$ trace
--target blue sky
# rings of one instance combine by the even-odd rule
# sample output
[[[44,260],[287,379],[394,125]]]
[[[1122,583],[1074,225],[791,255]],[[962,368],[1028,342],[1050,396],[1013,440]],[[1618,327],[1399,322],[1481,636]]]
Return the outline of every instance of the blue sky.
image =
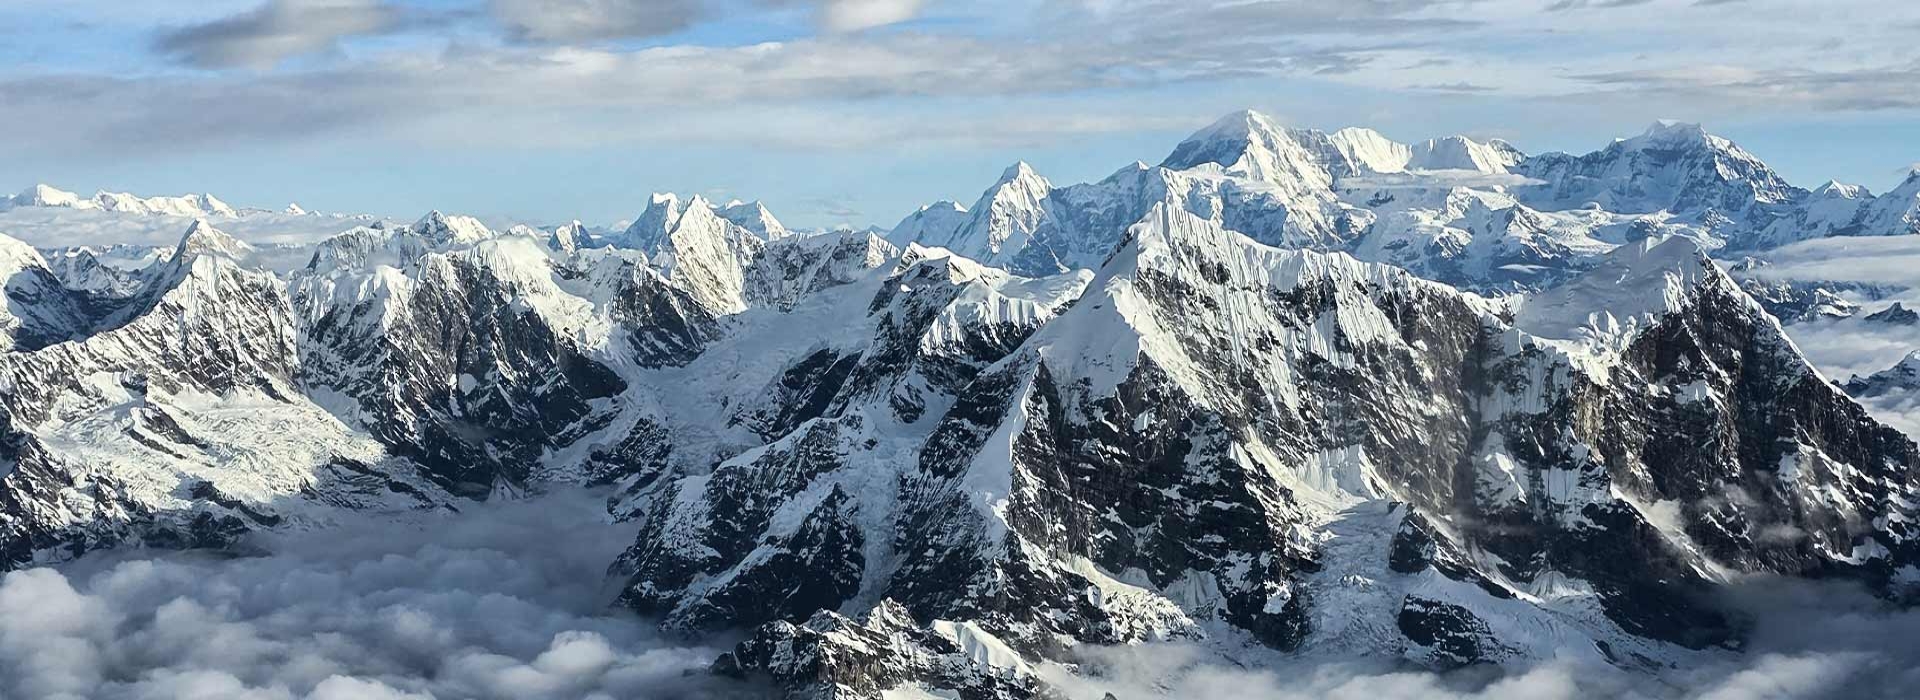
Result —
[[[0,189],[45,182],[76,190],[114,189],[153,195],[207,190],[237,203],[412,216],[431,208],[545,223],[574,218],[603,224],[635,216],[652,190],[762,200],[792,226],[891,224],[920,204],[945,197],[969,202],[1009,164],[1022,158],[1058,184],[1097,179],[1136,159],[1157,162],[1183,135],[1234,109],[1253,107],[1299,127],[1371,126],[1404,141],[1455,133],[1508,139],[1527,151],[1590,151],[1662,117],[1698,121],[1756,153],[1803,187],[1835,178],[1885,190],[1920,156],[1920,3],[1892,0],[977,0],[13,0],[0,8]]]

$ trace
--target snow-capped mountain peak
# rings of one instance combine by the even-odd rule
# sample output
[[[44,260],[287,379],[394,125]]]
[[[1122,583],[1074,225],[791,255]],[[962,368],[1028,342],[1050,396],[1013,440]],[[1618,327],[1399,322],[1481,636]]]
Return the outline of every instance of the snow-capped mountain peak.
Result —
[[[1002,262],[1019,252],[1047,220],[1047,200],[1054,189],[1051,183],[1023,160],[1005,169],[999,179],[984,192],[973,207],[965,208],[949,202],[926,207],[905,219],[889,237],[897,245],[918,242],[926,246],[945,248],[970,259]],[[914,238],[903,238],[909,232]]]
[[[236,261],[243,261],[255,252],[255,247],[220,230],[205,219],[197,219],[190,225],[175,248],[173,260],[177,265],[204,255],[220,256]]]
[[[765,240],[773,240],[791,235],[788,229],[758,200],[746,202],[735,200],[719,208],[718,212],[722,218],[751,232]]]
[[[456,245],[470,245],[492,237],[494,233],[474,217],[459,215],[449,215],[434,209],[424,216],[413,226],[413,230],[432,244],[437,246]]]
[[[1908,177],[1899,185],[1871,201],[1861,215],[1864,232],[1880,235],[1900,235],[1920,233],[1920,167],[1909,173]]]
[[[1285,129],[1264,114],[1249,109],[1230,113],[1192,134],[1179,144],[1161,165],[1173,169],[1185,169],[1209,162],[1229,168],[1252,148],[1258,148],[1284,137]]]
[[[1018,183],[1031,183],[1035,182],[1044,183],[1045,181],[1029,163],[1023,160],[1019,160],[1005,169],[996,182],[996,186]]]
[[[590,242],[591,236],[586,226],[579,220],[574,220],[555,228],[548,238],[548,245],[552,250],[570,253],[584,246]]]
[[[1702,124],[1662,119],[1650,124],[1639,136],[1626,139],[1622,142],[1626,147],[1634,149],[1647,148],[1675,148],[1706,145],[1716,146],[1731,143],[1722,138],[1709,134]]]
[[[1351,166],[1352,171],[1358,173],[1397,173],[1406,170],[1413,159],[1413,150],[1408,145],[1394,141],[1377,131],[1362,127],[1345,127],[1328,135],[1328,139]]]
[[[680,198],[672,193],[654,193],[649,198],[648,205],[626,230],[620,243],[625,247],[643,250],[655,248],[678,224],[684,210]]]
[[[1220,166],[1225,173],[1282,186],[1330,187],[1330,176],[1320,158],[1299,143],[1291,132],[1264,114],[1251,110],[1232,113],[1190,136],[1175,148],[1161,166],[1169,169],[1184,170],[1211,163]]]
[[[951,240],[954,232],[967,222],[969,215],[966,207],[952,200],[941,200],[923,206],[905,217],[891,229],[885,239],[897,247],[904,248],[917,241]]]
[[[1408,168],[1418,170],[1463,170],[1484,173],[1505,173],[1520,162],[1524,157],[1519,151],[1503,141],[1480,142],[1463,136],[1450,136],[1426,141],[1413,147]]]
[[[1763,162],[1727,139],[1710,135],[1697,124],[1657,122],[1640,136],[1616,141],[1602,150],[1579,156],[1555,153],[1527,158],[1513,169],[1540,182],[1519,190],[1523,202],[1545,210],[1566,210],[1595,205],[1604,210],[1624,214],[1650,214],[1663,211],[1696,220],[1711,232],[1730,238],[1764,229],[1778,219],[1775,210],[1803,198],[1807,192],[1791,185]]]
[[[91,202],[75,193],[58,189],[46,184],[36,184],[10,199],[10,206],[17,206],[59,207],[80,208]]]
[[[1865,186],[1839,182],[1838,180],[1830,180],[1813,190],[1812,194],[1825,198],[1856,199],[1868,199],[1872,197],[1871,193]]]
[[[754,231],[730,220],[702,195],[695,195],[683,201],[676,194],[653,194],[647,208],[614,244],[619,247],[642,251],[653,268],[678,284],[711,313],[720,315],[737,313],[747,308],[745,271],[768,243]],[[744,206],[731,209],[736,213],[750,213],[755,207]],[[783,231],[768,212],[763,220]]]

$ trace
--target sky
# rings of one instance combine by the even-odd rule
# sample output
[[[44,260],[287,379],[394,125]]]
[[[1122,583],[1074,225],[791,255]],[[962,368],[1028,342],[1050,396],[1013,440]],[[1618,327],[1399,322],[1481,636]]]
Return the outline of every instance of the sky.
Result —
[[[1370,126],[1404,142],[1451,134],[1505,138],[1527,152],[1595,150],[1660,118],[1700,122],[1758,155],[1802,187],[1837,179],[1886,190],[1920,158],[1920,2],[1896,0],[372,0],[7,0],[0,16],[0,190],[43,182],[85,193],[103,189],[150,195],[209,191],[236,204],[415,217],[431,208],[527,222],[613,223],[637,216],[652,191],[762,200],[790,226],[891,225],[922,204],[944,198],[970,203],[1011,163],[1023,159],[1058,184],[1098,179],[1137,159],[1156,163],[1186,134],[1235,109],[1254,108],[1298,127]]]

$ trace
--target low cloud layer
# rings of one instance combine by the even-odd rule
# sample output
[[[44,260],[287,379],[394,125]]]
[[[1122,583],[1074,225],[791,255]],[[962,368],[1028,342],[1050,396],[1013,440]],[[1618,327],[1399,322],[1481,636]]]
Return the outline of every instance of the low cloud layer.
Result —
[[[1757,578],[1728,586],[1726,605],[1753,621],[1748,650],[1692,657],[1658,673],[1630,672],[1608,666],[1551,662],[1529,667],[1471,667],[1448,673],[1425,672],[1385,659],[1283,659],[1238,667],[1191,646],[1171,645],[1087,650],[1081,677],[1058,673],[1052,676],[1076,698],[1100,698],[1106,692],[1124,700],[1166,700],[1225,697],[1253,700],[1580,700],[1598,698],[1629,700],[1843,700],[1905,697],[1920,680],[1920,611],[1898,609],[1851,585]]]
[[[470,504],[464,513],[347,519],[345,524],[257,539],[255,556],[140,552],[98,553],[61,567],[17,571],[0,578],[0,677],[9,700],[191,698],[219,700],[652,699],[728,700],[771,697],[766,688],[715,678],[704,671],[729,640],[692,641],[661,635],[647,621],[611,611],[604,567],[630,540],[634,528],[604,524],[595,494],[567,492],[512,503]],[[1440,700],[1567,700],[1593,698],[1716,700],[1817,700],[1897,696],[1920,681],[1920,612],[1897,609],[1845,585],[1765,580],[1734,585],[1728,603],[1756,620],[1749,651],[1695,657],[1657,675],[1559,663],[1509,668],[1475,667],[1440,675],[1381,660],[1291,658],[1266,652],[1242,666],[1200,647],[1172,644],[1085,650],[1080,676],[1046,671],[1071,699],[1097,700],[1107,693],[1126,700],[1228,697],[1263,700],[1430,698]]]
[[[1920,307],[1920,236],[1894,236],[1890,237],[1840,237],[1811,240],[1769,251],[1761,257],[1770,264],[1747,273],[1765,280],[1800,282],[1839,282],[1865,286],[1870,293],[1851,291],[1844,293],[1862,306],[1862,312],[1851,319],[1810,321],[1789,325],[1786,330],[1799,347],[1829,378],[1845,381],[1850,376],[1871,374],[1890,367],[1910,352],[1920,348],[1920,327],[1870,322],[1862,318],[1899,301],[1910,307]]]
[[[703,672],[722,646],[663,637],[644,621],[610,612],[603,575],[608,562],[629,542],[633,528],[603,525],[596,497],[564,493],[528,502],[468,506],[464,515],[406,520],[365,519],[324,531],[283,535],[255,543],[274,554],[239,558],[132,552],[91,557],[66,567],[16,571],[0,579],[0,674],[10,699],[198,698],[208,700],[496,698],[571,700],[585,698],[746,698],[764,695],[755,688],[720,681]]]
[[[1830,379],[1843,382],[1855,376],[1867,376],[1889,368],[1920,347],[1920,327],[1869,321],[1864,317],[1898,302],[1910,308],[1920,308],[1920,236],[1844,237],[1811,240],[1770,251],[1762,256],[1770,264],[1748,273],[1767,280],[1807,282],[1829,281],[1865,285],[1868,293],[1853,290],[1843,294],[1863,307],[1853,318],[1813,320],[1786,325],[1786,331],[1809,360]],[[1895,391],[1885,395],[1858,399],[1875,418],[1914,437],[1920,437],[1920,393]]]

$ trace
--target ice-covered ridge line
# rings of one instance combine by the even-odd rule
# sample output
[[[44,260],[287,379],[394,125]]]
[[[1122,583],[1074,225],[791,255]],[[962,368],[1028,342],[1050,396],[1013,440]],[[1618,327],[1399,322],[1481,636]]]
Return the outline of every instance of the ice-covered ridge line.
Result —
[[[211,194],[193,193],[176,196],[144,196],[123,192],[101,190],[90,196],[85,196],[46,184],[36,184],[14,195],[0,197],[0,211],[30,207],[71,209],[144,216],[239,218],[268,214],[290,217],[320,217],[347,218],[342,215],[325,214],[308,210],[297,204],[290,204],[281,209],[263,209],[235,206]]]
[[[173,197],[142,197],[126,193],[101,191],[90,197],[85,197],[44,184],[39,184],[28,188],[19,194],[0,200],[0,210],[22,207],[52,207],[100,210],[123,213],[149,215],[239,217],[241,212],[214,196],[205,194],[190,194]]]
[[[1091,281],[1087,293],[1068,313],[1044,327],[1028,344],[1066,375],[1090,378],[1092,395],[1104,395],[1122,382],[1141,357],[1148,358],[1187,387],[1205,387],[1208,371],[1179,340],[1183,335],[1206,332],[1231,344],[1234,356],[1257,370],[1274,373],[1265,379],[1288,405],[1298,405],[1291,362],[1258,360],[1254,355],[1276,352],[1284,356],[1315,355],[1341,366],[1351,362],[1335,340],[1336,335],[1351,343],[1402,343],[1389,318],[1366,298],[1342,298],[1330,314],[1311,320],[1310,328],[1294,329],[1276,321],[1265,297],[1327,280],[1338,295],[1358,295],[1362,289],[1415,289],[1457,297],[1491,319],[1496,304],[1387,265],[1363,262],[1343,253],[1324,253],[1267,246],[1186,211],[1158,205],[1127,233],[1128,240]],[[1202,330],[1169,325],[1188,321],[1160,318],[1151,294],[1140,287],[1163,277],[1194,285],[1219,297],[1221,327]],[[1247,344],[1258,338],[1276,339],[1278,346],[1256,354]],[[1206,403],[1208,391],[1196,391],[1196,400]]]
[[[921,352],[939,354],[959,348],[979,328],[1041,327],[1084,292],[1095,275],[1091,271],[1081,270],[1043,278],[1025,278],[955,255],[952,251],[915,245],[901,257],[902,265],[894,274],[899,276],[907,265],[946,265],[948,282],[963,285],[960,295],[943,308],[919,339]]]

